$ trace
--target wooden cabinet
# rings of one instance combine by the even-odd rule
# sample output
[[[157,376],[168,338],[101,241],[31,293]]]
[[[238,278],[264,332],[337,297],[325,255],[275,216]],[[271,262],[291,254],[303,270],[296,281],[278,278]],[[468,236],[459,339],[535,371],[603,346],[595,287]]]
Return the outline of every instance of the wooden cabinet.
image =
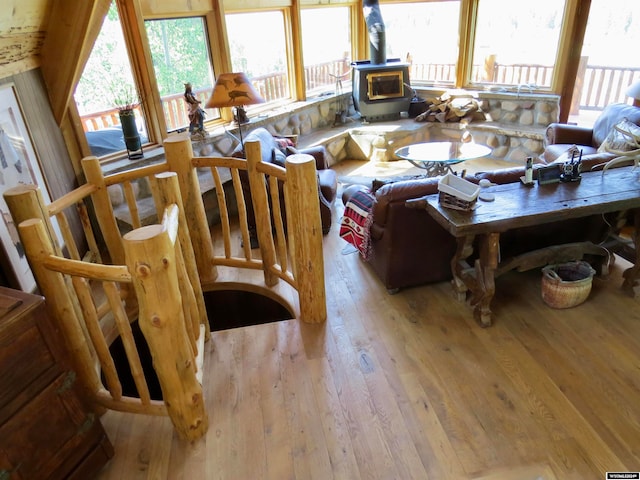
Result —
[[[87,407],[76,381],[74,372],[68,368],[65,352],[62,348],[62,340],[50,320],[42,297],[0,287],[0,480],[68,479],[90,479],[113,455],[113,448],[103,429],[98,416]]]

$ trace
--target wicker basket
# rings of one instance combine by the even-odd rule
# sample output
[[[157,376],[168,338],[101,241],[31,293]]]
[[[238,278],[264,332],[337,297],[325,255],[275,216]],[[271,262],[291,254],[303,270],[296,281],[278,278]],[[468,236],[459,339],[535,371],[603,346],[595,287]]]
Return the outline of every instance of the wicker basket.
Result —
[[[459,210],[469,211],[474,209],[480,188],[479,186],[462,178],[452,174],[448,173],[440,179],[438,183],[439,197],[439,202],[446,207]]]
[[[550,307],[560,309],[574,307],[584,302],[588,297],[592,287],[592,281],[595,271],[588,262],[580,261],[547,266],[542,269],[542,299]]]
[[[439,203],[448,208],[465,211],[470,211],[474,209],[476,204],[476,200],[469,201],[462,199],[450,194],[440,191],[439,194]]]

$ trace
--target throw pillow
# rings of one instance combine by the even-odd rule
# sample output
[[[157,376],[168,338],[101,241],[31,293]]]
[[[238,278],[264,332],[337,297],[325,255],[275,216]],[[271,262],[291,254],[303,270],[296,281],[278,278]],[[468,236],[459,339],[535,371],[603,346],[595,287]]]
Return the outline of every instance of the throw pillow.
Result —
[[[287,156],[296,154],[301,153],[293,146],[287,146],[286,149],[286,154]]]
[[[625,118],[614,126],[598,149],[598,153],[618,153],[627,152],[639,148],[640,142],[640,126],[637,125]]]
[[[272,163],[281,167],[284,167],[285,165],[286,156],[281,150],[277,148],[273,148],[272,153]]]

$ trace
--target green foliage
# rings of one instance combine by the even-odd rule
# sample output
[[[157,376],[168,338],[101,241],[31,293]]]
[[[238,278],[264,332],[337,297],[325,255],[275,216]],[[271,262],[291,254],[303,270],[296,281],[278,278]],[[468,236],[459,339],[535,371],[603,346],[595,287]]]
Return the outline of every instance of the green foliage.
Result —
[[[170,95],[184,91],[184,83],[191,82],[194,90],[213,85],[208,51],[206,45],[204,20],[197,17],[175,19],[146,21],[145,25],[159,90],[161,96]]]

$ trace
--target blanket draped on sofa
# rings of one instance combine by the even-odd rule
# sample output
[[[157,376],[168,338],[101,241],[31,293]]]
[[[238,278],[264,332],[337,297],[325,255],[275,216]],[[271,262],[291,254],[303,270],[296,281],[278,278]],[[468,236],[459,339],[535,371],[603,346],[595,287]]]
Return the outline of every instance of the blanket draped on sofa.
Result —
[[[355,193],[346,204],[340,227],[339,236],[354,246],[365,260],[368,260],[370,253],[370,237],[369,232],[373,216],[371,214],[374,197],[369,191],[362,190]]]

